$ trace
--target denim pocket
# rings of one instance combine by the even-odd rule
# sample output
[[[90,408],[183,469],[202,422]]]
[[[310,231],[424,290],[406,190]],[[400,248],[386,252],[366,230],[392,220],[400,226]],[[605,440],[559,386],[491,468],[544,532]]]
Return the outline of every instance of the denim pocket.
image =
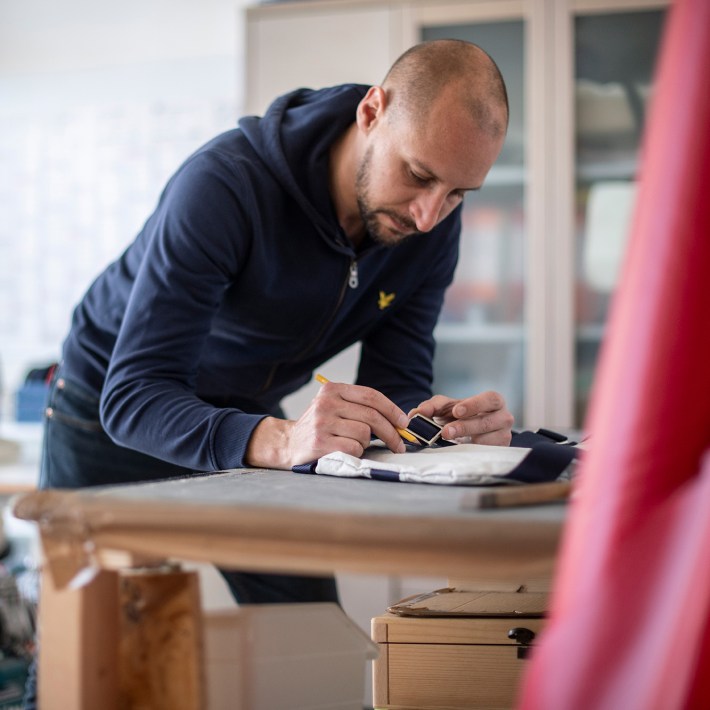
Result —
[[[65,378],[59,372],[55,378],[50,391],[45,415],[48,420],[82,429],[86,431],[97,432],[102,431],[99,413],[99,398],[79,385]]]

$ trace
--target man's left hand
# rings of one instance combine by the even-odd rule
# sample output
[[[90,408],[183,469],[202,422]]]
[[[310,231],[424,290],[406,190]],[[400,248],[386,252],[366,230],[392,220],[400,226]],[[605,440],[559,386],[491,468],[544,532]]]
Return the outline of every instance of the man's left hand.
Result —
[[[419,413],[432,419],[443,426],[442,438],[459,443],[470,443],[506,446],[510,444],[514,419],[506,406],[504,398],[497,392],[489,391],[463,399],[455,399],[441,395],[436,395],[422,403],[409,413],[410,418],[414,413]]]

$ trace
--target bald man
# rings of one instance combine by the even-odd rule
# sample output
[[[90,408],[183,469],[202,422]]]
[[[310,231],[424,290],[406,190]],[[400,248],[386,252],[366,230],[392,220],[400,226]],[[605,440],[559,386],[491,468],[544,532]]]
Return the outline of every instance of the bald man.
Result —
[[[512,419],[500,394],[488,392],[460,400],[432,393],[433,330],[456,265],[464,193],[479,189],[502,147],[509,115],[504,83],[493,61],[477,46],[451,39],[420,44],[401,56],[379,86],[346,85],[315,91],[303,88],[276,99],[263,117],[244,117],[237,128],[219,136],[190,156],[166,185],[155,211],[121,257],[98,276],[77,307],[50,394],[40,486],[73,487],[135,481],[240,467],[291,468],[336,450],[360,456],[375,436],[396,453],[406,450],[395,428],[405,426],[413,409],[445,421],[444,438],[502,445],[510,443]],[[333,579],[230,574],[226,578],[239,602],[337,600]],[[359,340],[362,348],[356,384],[326,384],[298,420],[285,419],[280,400],[309,381],[319,365]]]

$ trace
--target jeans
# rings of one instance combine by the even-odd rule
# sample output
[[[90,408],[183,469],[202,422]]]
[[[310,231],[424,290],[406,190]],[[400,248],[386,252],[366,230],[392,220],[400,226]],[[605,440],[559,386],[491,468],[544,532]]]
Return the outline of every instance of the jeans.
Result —
[[[39,488],[74,488],[110,484],[127,483],[189,475],[192,471],[115,444],[102,428],[99,418],[99,401],[95,395],[66,377],[59,366],[51,384],[45,421]],[[250,573],[219,569],[236,601],[240,604],[256,604],[310,602],[339,602],[335,579],[331,576],[321,577]],[[36,709],[36,664],[33,663],[28,677],[24,705],[26,710]]]

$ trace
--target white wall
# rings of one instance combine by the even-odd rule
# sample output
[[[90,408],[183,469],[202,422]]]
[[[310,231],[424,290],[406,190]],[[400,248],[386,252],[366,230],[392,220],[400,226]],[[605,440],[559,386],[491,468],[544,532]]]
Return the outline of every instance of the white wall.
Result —
[[[247,0],[125,0],[119,4],[83,0],[2,0],[0,7],[0,385],[3,389],[1,416],[12,417],[13,394],[29,368],[58,358],[72,308],[93,277],[132,240],[153,206],[166,179],[190,152],[217,133],[233,126],[243,109],[244,17]]]
[[[247,3],[237,0],[124,0],[120,4],[91,0],[64,0],[60,4],[44,0],[3,0],[0,33],[0,62],[3,74],[35,72],[45,74],[89,68],[93,69],[199,57],[220,56],[224,58],[234,57],[241,53],[241,38],[238,34],[238,9]]]

